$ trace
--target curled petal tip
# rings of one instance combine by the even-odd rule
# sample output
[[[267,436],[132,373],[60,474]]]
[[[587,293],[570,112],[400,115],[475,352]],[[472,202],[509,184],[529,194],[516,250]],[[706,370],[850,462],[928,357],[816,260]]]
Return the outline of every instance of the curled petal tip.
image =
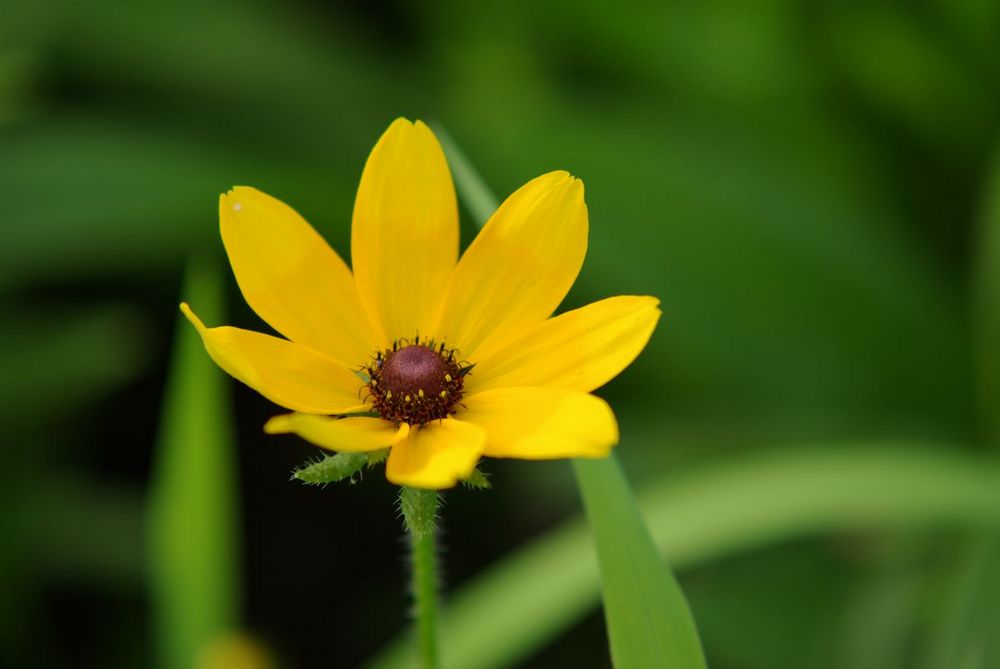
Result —
[[[263,431],[268,434],[281,434],[290,432],[290,421],[288,415],[279,415],[268,420],[263,427]]]
[[[192,325],[200,332],[202,332],[207,329],[203,322],[197,316],[186,302],[182,302],[179,306],[180,310]]]

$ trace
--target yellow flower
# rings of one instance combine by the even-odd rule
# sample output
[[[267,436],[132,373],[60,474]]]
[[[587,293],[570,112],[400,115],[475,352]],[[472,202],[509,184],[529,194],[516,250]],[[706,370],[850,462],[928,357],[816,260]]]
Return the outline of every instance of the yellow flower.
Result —
[[[493,215],[460,259],[457,204],[449,170],[439,143],[426,124],[397,119],[374,147],[364,168],[352,216],[352,272],[320,235],[289,206],[255,189],[239,186],[220,198],[221,233],[236,279],[249,306],[286,339],[230,327],[207,328],[184,303],[181,308],[198,330],[211,357],[225,371],[293,413],[272,418],[264,428],[269,433],[294,433],[319,446],[336,451],[363,452],[391,448],[385,472],[392,483],[431,489],[446,488],[469,476],[481,456],[533,459],[606,456],[619,437],[611,407],[590,392],[612,379],[642,351],[659,319],[658,299],[646,296],[615,296],[551,318],[581,269],[587,246],[588,219],[582,182],[563,171],[541,175],[514,192]]]

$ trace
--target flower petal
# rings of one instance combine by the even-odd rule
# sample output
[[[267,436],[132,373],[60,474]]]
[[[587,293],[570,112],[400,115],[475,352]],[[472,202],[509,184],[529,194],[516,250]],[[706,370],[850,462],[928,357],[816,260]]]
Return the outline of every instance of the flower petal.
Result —
[[[259,316],[285,337],[321,353],[349,367],[360,365],[382,344],[375,341],[350,271],[334,250],[298,213],[284,203],[253,188],[237,187],[220,197],[219,209],[221,233],[236,279],[247,302]]]
[[[397,119],[379,140],[365,165],[355,203],[352,231],[352,256],[355,279],[363,301],[371,317],[389,340],[428,333],[442,293],[457,260],[458,250],[458,213],[454,189],[443,151],[430,129],[418,120],[414,125],[405,119]]]
[[[186,304],[181,304],[181,310],[198,331],[210,356],[223,370],[252,388],[274,403],[296,411],[329,414],[356,412],[366,410],[360,392],[363,384],[360,378],[345,367],[299,344],[267,335],[231,327],[207,328]]]
[[[472,394],[464,400],[466,408],[460,415],[462,420],[483,427],[488,433],[485,455],[492,457],[503,457],[527,459],[550,459],[572,457],[600,458],[605,456],[618,441],[617,423],[610,407],[600,398],[583,392],[553,388],[504,388]]]
[[[265,424],[264,431],[270,434],[293,433],[316,445],[333,451],[352,452],[367,452],[389,447],[407,436],[410,427],[404,423],[397,427],[393,423],[379,418],[365,417],[350,417],[340,418],[301,413],[294,413],[273,417]]]
[[[386,476],[392,483],[420,488],[437,489],[452,487],[461,479],[467,478],[472,472],[483,450],[486,439],[486,431],[480,427],[450,418],[411,429],[409,436],[392,447],[386,467]]]
[[[619,296],[600,301],[546,320],[483,354],[464,382],[469,393],[495,388],[515,386],[537,386],[565,388],[589,392],[607,383],[632,362],[645,347],[661,315],[657,298],[645,296]]]
[[[434,333],[459,349],[462,357],[471,360],[479,347],[494,338],[508,336],[547,318],[564,298],[579,272],[586,252],[588,224],[583,184],[566,172],[553,172],[533,180],[511,195],[493,215],[462,257],[448,285]]]

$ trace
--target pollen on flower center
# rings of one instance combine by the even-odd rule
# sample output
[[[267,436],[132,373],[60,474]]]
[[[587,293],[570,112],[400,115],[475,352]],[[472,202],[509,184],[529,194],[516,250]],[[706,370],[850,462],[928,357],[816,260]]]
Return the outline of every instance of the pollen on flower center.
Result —
[[[366,369],[370,379],[368,386],[375,408],[383,419],[417,425],[444,418],[455,412],[455,408],[462,396],[463,378],[469,367],[463,367],[456,359],[452,350],[446,350],[443,345],[435,346],[434,342],[420,343],[418,339],[414,344],[396,342],[392,349],[377,353],[373,362]]]

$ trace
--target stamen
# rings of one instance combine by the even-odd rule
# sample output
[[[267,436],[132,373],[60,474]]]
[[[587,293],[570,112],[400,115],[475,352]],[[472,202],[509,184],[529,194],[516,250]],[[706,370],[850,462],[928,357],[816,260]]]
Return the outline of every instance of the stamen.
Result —
[[[455,351],[447,349],[444,344],[428,338],[420,339],[419,335],[410,342],[403,340],[394,341],[391,350],[375,352],[374,363],[367,368],[370,380],[368,386],[376,410],[384,419],[416,425],[445,418],[453,413],[462,397],[465,371],[461,363],[456,361]]]

